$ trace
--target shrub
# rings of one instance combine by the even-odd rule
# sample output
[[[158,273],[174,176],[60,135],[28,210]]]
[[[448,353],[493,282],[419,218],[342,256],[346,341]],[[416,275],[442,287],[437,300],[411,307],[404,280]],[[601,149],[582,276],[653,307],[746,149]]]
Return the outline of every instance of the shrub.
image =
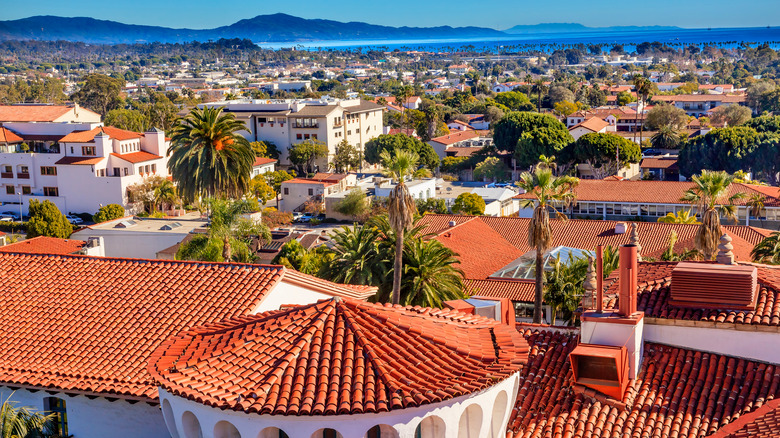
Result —
[[[29,202],[29,213],[30,219],[27,224],[27,234],[28,238],[40,236],[45,236],[61,238],[68,238],[73,231],[73,227],[64,215],[60,211],[55,204],[47,200],[40,202],[34,199]]]
[[[120,218],[125,216],[125,209],[121,205],[117,204],[108,204],[100,208],[91,219],[96,223],[99,223],[111,220]]]

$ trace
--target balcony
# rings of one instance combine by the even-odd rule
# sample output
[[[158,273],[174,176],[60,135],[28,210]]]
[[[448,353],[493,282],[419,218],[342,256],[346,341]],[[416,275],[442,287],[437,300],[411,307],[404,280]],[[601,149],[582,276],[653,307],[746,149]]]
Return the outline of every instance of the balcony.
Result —
[[[0,173],[0,178],[9,178],[7,179],[13,178],[13,173],[11,172],[4,172]]]
[[[30,179],[30,174],[28,173],[18,173],[17,176],[17,178],[22,179]]]

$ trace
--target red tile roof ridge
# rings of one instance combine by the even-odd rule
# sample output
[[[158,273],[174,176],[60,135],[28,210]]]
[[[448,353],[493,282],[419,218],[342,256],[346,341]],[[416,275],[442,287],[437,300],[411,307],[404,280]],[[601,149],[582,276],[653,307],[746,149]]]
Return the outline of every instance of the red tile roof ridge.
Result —
[[[112,153],[110,155],[114,156],[130,163],[137,163],[159,159],[164,158],[162,157],[146,151],[137,151],[133,152],[124,154]]]
[[[291,283],[303,286],[307,286],[329,295],[341,296],[361,300],[365,300],[376,294],[378,288],[373,286],[349,285],[336,283],[329,281],[288,268],[282,266],[283,274],[283,281],[286,280]]]
[[[63,239],[46,236],[38,236],[9,244],[0,248],[0,252],[7,253],[38,254],[71,254],[82,249],[87,242],[75,239]]]
[[[728,424],[707,438],[775,438],[780,431],[780,419],[776,418],[780,416],[780,397],[767,402],[756,410],[747,414],[741,416],[733,422]],[[759,422],[768,415],[774,415],[774,420],[772,425],[761,427],[757,430],[749,430],[753,424]]]

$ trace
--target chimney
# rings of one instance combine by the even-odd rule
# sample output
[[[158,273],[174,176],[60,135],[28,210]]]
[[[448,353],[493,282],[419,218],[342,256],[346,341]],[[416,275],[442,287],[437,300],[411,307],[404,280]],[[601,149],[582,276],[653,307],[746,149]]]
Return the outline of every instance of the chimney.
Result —
[[[614,229],[615,234],[625,234],[627,229],[627,227],[626,223],[622,222],[617,222]]]
[[[619,305],[618,314],[623,317],[629,317],[636,312],[637,306],[637,263],[638,247],[632,244],[620,246],[619,261]]]
[[[720,243],[718,246],[718,252],[716,258],[717,263],[727,265],[732,265],[736,264],[734,255],[732,251],[733,250],[732,239],[728,235],[724,233],[720,239]]]

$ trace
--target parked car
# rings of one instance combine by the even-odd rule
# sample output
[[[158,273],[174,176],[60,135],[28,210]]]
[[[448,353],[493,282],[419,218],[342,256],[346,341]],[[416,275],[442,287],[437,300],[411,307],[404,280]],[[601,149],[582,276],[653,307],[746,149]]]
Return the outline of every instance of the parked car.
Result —
[[[663,155],[664,154],[660,151],[650,148],[652,149],[647,149],[643,151],[642,150],[642,155],[647,157]]]
[[[67,214],[66,217],[68,221],[72,224],[76,225],[81,224],[84,222],[80,217],[69,214]]]
[[[303,216],[303,213],[299,212],[292,212],[292,216],[293,222],[299,222],[301,217]]]
[[[315,216],[311,213],[305,213],[300,217],[299,222],[309,223],[308,222]]]
[[[18,213],[15,213],[11,211],[6,211],[2,213],[0,213],[0,218],[7,218],[12,220],[13,221],[19,221],[20,217]]]

